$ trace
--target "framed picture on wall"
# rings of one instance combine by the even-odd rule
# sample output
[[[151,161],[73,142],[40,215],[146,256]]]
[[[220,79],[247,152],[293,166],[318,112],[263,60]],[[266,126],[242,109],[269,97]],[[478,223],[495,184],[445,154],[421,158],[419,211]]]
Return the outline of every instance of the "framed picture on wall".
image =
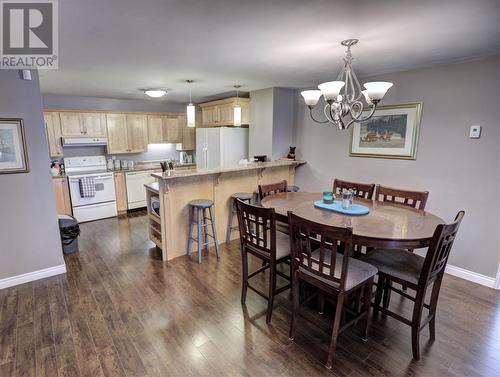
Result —
[[[354,123],[352,130],[351,144],[350,149],[350,156],[361,157],[387,158],[400,159],[416,159],[417,145],[421,120],[422,102],[414,103],[382,106],[378,107],[373,116],[365,122],[359,123]]]
[[[19,118],[0,118],[0,174],[13,173],[24,173],[29,172],[29,168],[23,120]]]

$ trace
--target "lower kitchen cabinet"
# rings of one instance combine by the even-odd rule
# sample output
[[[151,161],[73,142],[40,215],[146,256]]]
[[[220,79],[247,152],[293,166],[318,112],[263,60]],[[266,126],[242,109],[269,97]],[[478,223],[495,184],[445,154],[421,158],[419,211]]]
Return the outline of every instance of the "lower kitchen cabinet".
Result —
[[[128,207],[127,192],[125,176],[125,172],[115,172],[114,175],[115,190],[117,210],[118,214],[123,214],[127,212]]]
[[[66,177],[53,177],[53,189],[55,198],[57,214],[61,214],[72,215],[72,210],[70,196],[69,192],[68,181]]]

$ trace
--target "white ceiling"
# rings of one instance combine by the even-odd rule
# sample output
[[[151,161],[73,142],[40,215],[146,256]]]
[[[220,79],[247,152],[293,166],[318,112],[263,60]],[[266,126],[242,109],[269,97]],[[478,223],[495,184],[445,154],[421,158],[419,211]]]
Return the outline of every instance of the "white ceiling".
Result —
[[[149,87],[165,87],[171,89],[163,101],[184,102],[188,99],[186,79],[194,79],[193,96],[195,100],[232,90],[234,83],[243,85],[242,90],[248,91],[274,86],[299,88],[313,86],[320,82],[335,79],[341,66],[344,50],[339,41],[348,38],[360,38],[360,43],[353,48],[354,66],[359,76],[404,70],[500,53],[500,0],[364,0],[358,1],[316,0],[59,0],[59,70],[40,70],[42,93],[125,98],[146,98],[138,89]]]

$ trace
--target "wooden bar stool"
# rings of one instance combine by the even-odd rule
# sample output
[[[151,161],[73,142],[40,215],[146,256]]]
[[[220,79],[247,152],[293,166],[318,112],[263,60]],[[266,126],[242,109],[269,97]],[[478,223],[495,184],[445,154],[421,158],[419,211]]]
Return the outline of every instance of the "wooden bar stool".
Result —
[[[209,244],[213,242],[215,247],[215,252],[218,259],[219,259],[218,243],[217,238],[215,224],[215,219],[213,213],[213,201],[208,199],[200,199],[196,200],[189,201],[189,220],[188,243],[188,256],[191,256],[192,241],[197,242],[198,263],[201,263],[202,257],[202,249],[205,247],[208,253]],[[193,238],[193,224],[197,224],[197,236]],[[209,234],[208,227],[211,227],[212,234]],[[209,213],[209,217],[207,217],[207,209]],[[212,241],[208,241],[211,236]]]
[[[253,194],[251,193],[239,192],[241,193],[235,193],[231,195],[231,207],[228,221],[226,239],[226,244],[230,244],[230,240],[232,231],[240,229],[237,225],[233,227],[234,218],[237,211],[235,200],[239,199],[250,204],[253,198]]]

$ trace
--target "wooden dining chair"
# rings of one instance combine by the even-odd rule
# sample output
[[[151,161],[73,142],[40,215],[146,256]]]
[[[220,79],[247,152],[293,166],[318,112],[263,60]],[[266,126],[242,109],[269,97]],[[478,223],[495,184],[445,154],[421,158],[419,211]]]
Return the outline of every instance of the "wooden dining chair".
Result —
[[[261,200],[265,197],[282,192],[287,192],[287,189],[288,185],[286,180],[281,180],[283,181],[273,183],[260,185],[258,186],[259,194],[259,199]]]
[[[291,277],[277,270],[277,266],[284,262],[289,262],[290,258],[290,243],[288,235],[276,231],[276,217],[274,208],[265,208],[248,204],[239,199],[235,199],[236,204],[240,236],[242,260],[242,278],[243,282],[242,287],[241,302],[243,306],[246,300],[247,290],[249,288],[264,298],[268,300],[268,305],[266,318],[266,322],[270,323],[272,314],[274,298],[276,295],[283,292],[291,287],[290,283],[277,289],[277,274],[291,282]],[[260,273],[265,272],[268,268],[270,272],[268,295],[256,289],[249,283],[249,279]],[[262,260],[262,267],[250,273],[248,271],[248,253]]]
[[[428,191],[414,191],[406,190],[395,188],[379,185],[377,185],[375,192],[375,200],[383,202],[390,202],[399,204],[415,208],[420,210],[424,210],[425,208],[429,193]]]
[[[372,199],[373,193],[375,188],[375,184],[369,184],[361,183],[346,181],[338,179],[335,179],[333,185],[333,193],[336,195],[340,195],[343,190],[353,190],[353,196],[368,199]]]
[[[414,359],[418,360],[420,356],[419,337],[422,329],[429,323],[430,339],[435,340],[436,309],[442,280],[450,252],[461,222],[466,212],[460,210],[453,223],[438,225],[435,231],[425,258],[405,250],[392,250],[380,249],[374,250],[361,258],[361,260],[375,266],[378,270],[379,279],[375,296],[374,309],[374,316],[380,311],[412,327],[412,350]],[[395,291],[404,297],[414,302],[412,319],[410,320],[388,309],[388,295],[391,291]],[[415,297],[392,286],[390,282],[397,282],[416,292]],[[432,290],[429,304],[425,303],[426,291],[432,283]],[[422,320],[423,308],[428,309],[428,316]],[[383,299],[383,306],[379,305]]]
[[[331,369],[336,347],[337,339],[340,332],[361,320],[362,326],[362,336],[366,341],[367,335],[369,314],[373,281],[378,269],[370,265],[350,257],[352,249],[352,228],[345,228],[328,226],[311,221],[288,212],[288,218],[292,258],[292,291],[293,301],[292,318],[290,326],[290,338],[294,340],[297,321],[300,308],[300,286],[302,281],[319,289],[319,293],[336,296],[336,300],[333,327],[326,365],[327,368]],[[346,297],[352,293],[359,294],[362,298],[363,305],[352,304]],[[343,255],[339,251],[339,242],[343,247]],[[312,296],[304,300],[304,304],[316,296]]]

